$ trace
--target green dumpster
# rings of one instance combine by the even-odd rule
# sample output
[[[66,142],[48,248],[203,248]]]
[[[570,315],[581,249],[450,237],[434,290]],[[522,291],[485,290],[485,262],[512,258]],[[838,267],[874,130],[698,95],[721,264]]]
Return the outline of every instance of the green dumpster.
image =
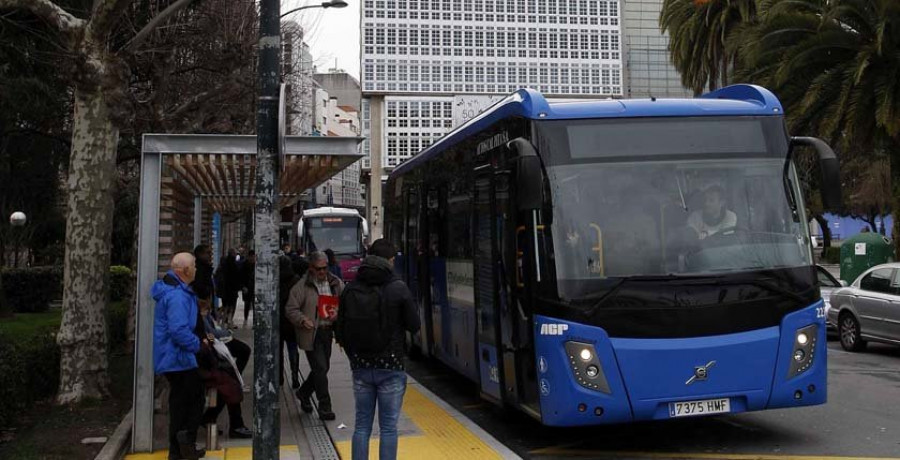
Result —
[[[860,233],[844,241],[840,249],[840,279],[852,283],[858,276],[871,267],[884,263],[893,262],[893,247],[889,239],[877,233]]]

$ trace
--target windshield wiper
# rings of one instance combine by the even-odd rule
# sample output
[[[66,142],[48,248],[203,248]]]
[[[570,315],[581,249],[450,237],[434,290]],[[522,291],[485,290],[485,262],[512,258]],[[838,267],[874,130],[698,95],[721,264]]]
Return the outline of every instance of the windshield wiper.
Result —
[[[686,281],[685,286],[731,286],[745,284],[759,287],[802,303],[808,300],[796,293],[761,279],[729,279],[724,275],[671,275],[625,277],[621,279],[596,300],[587,312],[588,316],[592,315],[600,308],[627,282],[655,282]]]
[[[598,298],[588,311],[588,315],[593,315],[596,310],[603,306],[603,304],[627,282],[658,282],[681,281],[708,280],[721,278],[723,275],[683,275],[670,274],[666,275],[658,275],[640,276],[624,277],[620,279],[611,287]],[[585,297],[580,300],[585,300],[590,299],[590,297]],[[714,281],[706,281],[711,283]]]
[[[675,175],[677,185],[681,200],[683,209],[686,213],[688,212],[688,208],[685,200],[683,191],[677,174],[676,172],[676,177]]]
[[[770,283],[763,279],[751,279],[743,278],[741,279],[722,279],[713,281],[697,283],[690,283],[690,285],[706,285],[731,286],[744,284],[759,287],[790,298],[799,302],[805,302],[808,300],[796,293],[775,284]]]

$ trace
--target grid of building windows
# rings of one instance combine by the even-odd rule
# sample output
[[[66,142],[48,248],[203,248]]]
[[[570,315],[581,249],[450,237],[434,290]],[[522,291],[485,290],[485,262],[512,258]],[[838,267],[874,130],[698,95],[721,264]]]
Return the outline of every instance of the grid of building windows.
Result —
[[[630,98],[655,97],[692,97],[692,92],[682,86],[680,75],[671,63],[668,47],[670,38],[660,32],[658,24],[663,0],[629,0],[623,4],[622,26],[627,48],[626,66],[628,74],[625,96]]]
[[[360,117],[361,127],[361,135],[364,139],[362,143],[362,151],[364,155],[362,161],[362,169],[367,170],[371,170],[371,147],[370,143],[371,127],[371,113],[370,104],[368,99],[361,99],[361,113]]]
[[[615,96],[622,94],[619,0],[364,0],[362,26],[362,67],[363,93],[433,93],[454,94],[477,93],[508,93],[523,87],[530,87],[547,94]]]
[[[385,98],[383,119],[385,137],[383,161],[383,167],[392,168],[399,165],[404,160],[426,148],[452,129],[453,112],[452,102],[454,98],[448,97],[420,98],[416,97],[395,97],[389,96]]]

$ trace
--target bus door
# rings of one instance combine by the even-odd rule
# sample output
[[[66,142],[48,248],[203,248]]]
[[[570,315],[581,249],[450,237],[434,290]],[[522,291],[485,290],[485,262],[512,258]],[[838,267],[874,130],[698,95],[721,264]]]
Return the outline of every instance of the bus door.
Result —
[[[440,317],[442,309],[446,303],[446,245],[442,230],[445,226],[444,203],[446,199],[443,195],[445,188],[429,187],[425,194],[425,206],[421,241],[424,252],[420,265],[421,314],[421,351],[426,355],[430,355],[435,344],[441,343],[442,338]]]
[[[474,265],[473,269],[476,313],[477,347],[477,359],[479,363],[480,387],[482,394],[498,403],[502,403],[503,399],[501,372],[501,362],[502,358],[498,352],[500,342],[499,302],[497,277],[499,273],[498,256],[495,243],[497,210],[494,198],[493,169],[489,164],[476,169],[474,205],[473,233]]]
[[[418,186],[412,186],[407,191],[407,197],[405,218],[406,222],[405,232],[406,236],[406,247],[401,249],[405,257],[405,271],[403,275],[415,302],[421,310],[421,301],[418,271],[420,255],[420,228],[419,228],[421,204],[420,199],[420,191]]]

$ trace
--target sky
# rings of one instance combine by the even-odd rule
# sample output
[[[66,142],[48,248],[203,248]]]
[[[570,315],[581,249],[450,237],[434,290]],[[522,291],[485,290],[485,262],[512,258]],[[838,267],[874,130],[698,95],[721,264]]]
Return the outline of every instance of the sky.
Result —
[[[294,20],[300,24],[306,32],[306,41],[310,46],[311,50],[318,72],[325,72],[334,67],[337,59],[337,67],[359,79],[359,36],[361,0],[346,0],[349,5],[341,9],[330,8],[326,9],[314,8],[303,10],[292,14],[284,19]],[[282,13],[303,5],[321,3],[322,0],[282,0]]]

